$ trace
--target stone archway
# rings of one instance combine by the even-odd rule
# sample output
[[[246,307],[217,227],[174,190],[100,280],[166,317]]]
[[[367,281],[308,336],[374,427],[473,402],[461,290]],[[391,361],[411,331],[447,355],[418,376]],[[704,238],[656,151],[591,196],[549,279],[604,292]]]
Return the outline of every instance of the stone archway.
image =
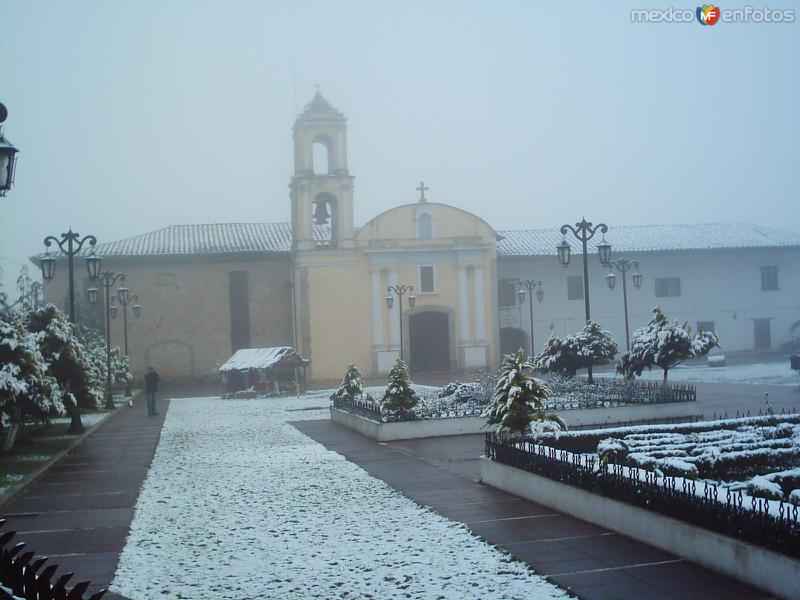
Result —
[[[450,343],[450,318],[449,313],[424,309],[408,316],[409,330],[409,366],[412,373],[444,371],[449,371],[451,367],[450,356],[451,352]]]

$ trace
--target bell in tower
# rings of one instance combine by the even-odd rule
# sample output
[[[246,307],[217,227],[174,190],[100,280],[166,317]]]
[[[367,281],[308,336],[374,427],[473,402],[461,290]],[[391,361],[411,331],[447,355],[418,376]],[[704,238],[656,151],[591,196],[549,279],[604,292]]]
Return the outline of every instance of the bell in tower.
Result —
[[[327,101],[318,89],[314,96],[297,118],[293,127],[295,156],[294,173],[290,186],[291,191],[293,247],[297,250],[312,251],[320,247],[345,249],[354,247],[353,206],[353,177],[348,173],[347,162],[346,118]]]

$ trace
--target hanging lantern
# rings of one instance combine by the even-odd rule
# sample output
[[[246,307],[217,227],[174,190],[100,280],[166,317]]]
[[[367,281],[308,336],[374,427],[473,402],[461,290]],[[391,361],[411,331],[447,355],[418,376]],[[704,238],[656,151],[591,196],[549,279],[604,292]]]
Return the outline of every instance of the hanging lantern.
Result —
[[[567,267],[570,261],[571,247],[569,243],[564,238],[561,243],[557,247],[557,251],[559,260],[562,266]]]
[[[132,308],[133,308],[133,311],[135,318],[139,318],[141,314],[141,310],[142,308],[140,304],[134,304]]]
[[[613,290],[615,286],[616,278],[615,274],[613,272],[609,272],[606,276],[606,281],[608,286],[610,290]]]
[[[602,242],[597,246],[600,261],[602,266],[608,266],[611,259],[611,245],[607,243],[603,236]]]
[[[90,304],[95,305],[97,301],[98,288],[93,287],[87,289],[88,299]]]
[[[540,304],[543,301],[544,293],[540,286],[536,293],[537,299]]]
[[[127,287],[122,286],[117,289],[117,293],[120,303],[124,305],[128,303],[128,296],[129,296]]]
[[[117,306],[112,304],[109,308],[109,312],[112,319],[117,317],[118,308]]]
[[[102,259],[93,254],[86,258],[87,270],[91,281],[95,281],[99,277]]]
[[[632,275],[633,282],[636,289],[640,289],[642,282],[642,276],[640,273],[636,272]]]
[[[14,179],[14,172],[18,150],[8,139],[4,138],[2,125],[0,125],[0,197],[5,196],[12,186]],[[4,105],[0,104],[0,124],[5,121],[8,113]]]
[[[56,259],[49,255],[47,255],[40,260],[40,266],[43,278],[43,280],[47,282],[52,280],[55,272]]]
[[[519,288],[516,293],[517,299],[519,304],[523,304],[525,299],[526,294],[524,289],[523,288]]]
[[[408,301],[410,309],[415,307],[416,300],[416,296],[415,296],[412,294],[411,293],[408,297]]]
[[[394,300],[393,296],[389,295],[387,295],[385,299],[386,303],[388,309],[392,309]]]

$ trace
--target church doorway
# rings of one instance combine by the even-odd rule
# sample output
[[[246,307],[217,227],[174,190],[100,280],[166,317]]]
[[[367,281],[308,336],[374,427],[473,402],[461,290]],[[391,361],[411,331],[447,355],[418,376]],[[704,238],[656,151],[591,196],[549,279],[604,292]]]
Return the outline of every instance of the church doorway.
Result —
[[[448,314],[443,312],[425,311],[409,315],[410,351],[410,368],[412,373],[443,371],[450,371],[450,342]]]

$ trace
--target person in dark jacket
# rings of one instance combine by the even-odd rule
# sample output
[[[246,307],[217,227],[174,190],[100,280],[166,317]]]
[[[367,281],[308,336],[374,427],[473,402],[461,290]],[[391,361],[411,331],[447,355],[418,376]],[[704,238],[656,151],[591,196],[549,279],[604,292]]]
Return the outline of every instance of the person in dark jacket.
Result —
[[[152,416],[158,414],[156,411],[156,395],[158,384],[160,378],[158,374],[152,366],[150,366],[146,375],[145,376],[145,389],[147,397],[147,407],[148,415]]]

